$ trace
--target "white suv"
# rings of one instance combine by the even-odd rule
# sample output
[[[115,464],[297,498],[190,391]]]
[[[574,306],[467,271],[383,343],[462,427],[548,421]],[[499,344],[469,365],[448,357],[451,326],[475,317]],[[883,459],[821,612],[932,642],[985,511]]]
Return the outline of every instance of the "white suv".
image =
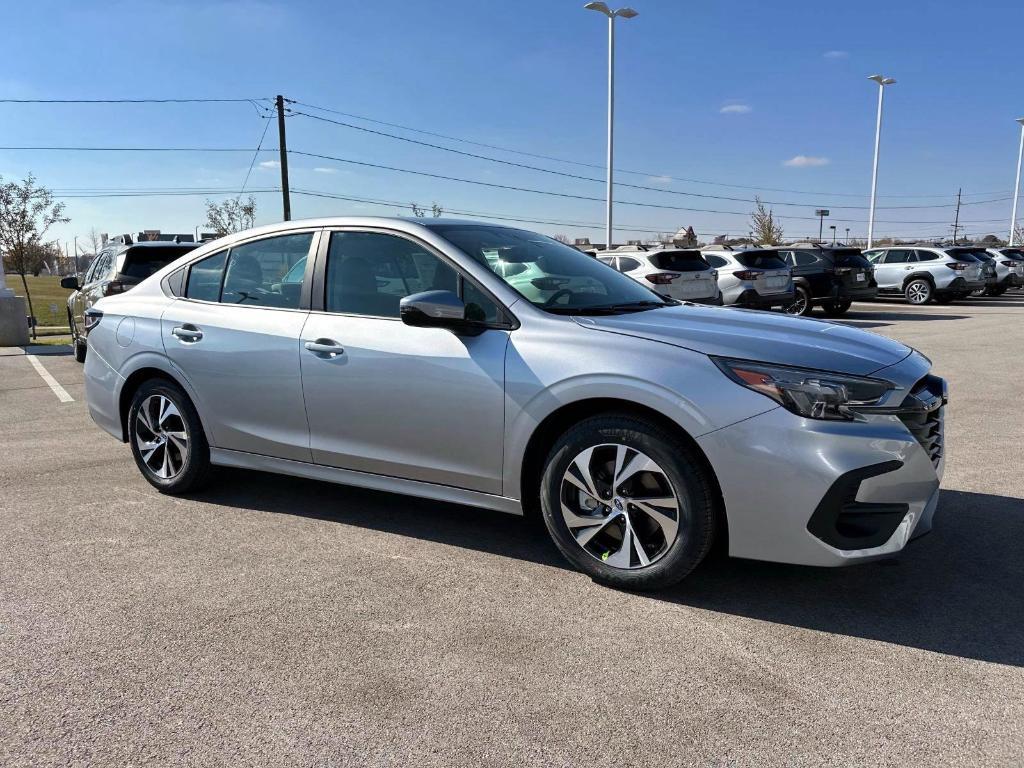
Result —
[[[939,303],[948,303],[957,298],[964,298],[974,291],[984,289],[986,285],[982,262],[966,250],[957,248],[944,248],[924,246],[900,246],[868,250],[862,254],[874,264],[874,273],[880,295],[902,294],[910,304],[922,305],[934,300]]]
[[[604,263],[627,275],[651,290],[674,299],[699,303],[722,305],[722,298],[718,283],[718,274],[698,250],[670,248],[647,249],[641,246],[636,246],[597,253],[597,258]]]

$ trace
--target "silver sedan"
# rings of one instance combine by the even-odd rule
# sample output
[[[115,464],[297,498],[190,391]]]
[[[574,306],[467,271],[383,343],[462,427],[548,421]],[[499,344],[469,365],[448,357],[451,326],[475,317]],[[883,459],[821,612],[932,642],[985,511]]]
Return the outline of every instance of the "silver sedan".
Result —
[[[158,272],[129,293],[102,299],[87,314],[86,400],[96,423],[129,444],[142,475],[162,493],[194,492],[211,479],[217,466],[244,467],[543,517],[553,541],[572,564],[601,582],[628,588],[660,588],[680,580],[704,558],[716,536],[728,534],[728,551],[737,556],[813,565],[841,565],[888,555],[930,528],[943,467],[944,386],[923,356],[898,343],[853,328],[800,318],[688,305],[661,296],[602,263],[541,234],[471,221],[338,218],[290,222],[243,232],[205,245]]]

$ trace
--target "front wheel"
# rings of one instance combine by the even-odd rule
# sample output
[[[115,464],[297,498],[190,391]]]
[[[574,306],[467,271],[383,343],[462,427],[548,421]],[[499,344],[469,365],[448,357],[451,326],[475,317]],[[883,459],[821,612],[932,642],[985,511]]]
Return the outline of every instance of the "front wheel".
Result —
[[[931,284],[928,280],[922,279],[914,279],[907,283],[904,289],[905,297],[908,303],[915,305],[923,305],[928,303],[933,297],[933,289]]]
[[[823,303],[823,310],[827,317],[836,317],[844,314],[849,310],[852,305],[852,301],[847,299],[848,300],[830,301]]]
[[[196,410],[184,391],[174,383],[163,379],[153,379],[143,383],[135,393],[129,411],[129,439],[137,466],[147,481],[162,493],[177,494],[199,489],[208,482],[212,473],[208,444]]]
[[[541,482],[541,498],[544,522],[557,547],[573,565],[602,584],[625,589],[660,589],[679,582],[698,565],[710,549],[715,532],[716,496],[711,478],[690,446],[652,423],[635,417],[610,415],[587,418],[562,436],[549,454]]]

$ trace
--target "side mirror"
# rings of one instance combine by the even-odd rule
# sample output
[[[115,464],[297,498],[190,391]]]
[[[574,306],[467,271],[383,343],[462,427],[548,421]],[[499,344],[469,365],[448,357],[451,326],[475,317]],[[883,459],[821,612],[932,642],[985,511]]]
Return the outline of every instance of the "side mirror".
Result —
[[[466,318],[466,305],[454,292],[445,290],[432,290],[409,295],[400,300],[400,319],[407,325],[417,327],[431,327],[444,328],[460,335],[479,335],[486,327]]]
[[[78,290],[80,286],[79,285],[78,278],[75,276],[69,276],[61,279],[60,286],[65,289],[72,290]]]

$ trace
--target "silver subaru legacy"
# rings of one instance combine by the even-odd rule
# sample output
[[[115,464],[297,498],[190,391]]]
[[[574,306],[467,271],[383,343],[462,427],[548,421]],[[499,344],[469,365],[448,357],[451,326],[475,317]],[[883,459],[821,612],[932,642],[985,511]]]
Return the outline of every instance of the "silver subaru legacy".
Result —
[[[334,218],[291,222],[255,229],[212,242],[175,261],[126,294],[102,298],[87,313],[86,401],[99,426],[129,444],[142,475],[161,492],[176,494],[200,489],[216,466],[240,467],[390,491],[520,514],[540,513],[557,548],[576,567],[605,584],[636,589],[662,588],[685,577],[723,535],[733,556],[821,566],[842,565],[892,554],[931,527],[942,472],[945,387],[924,356],[897,342],[843,325],[768,313],[688,305],[661,296],[603,263],[543,235],[504,226],[444,219]]]

